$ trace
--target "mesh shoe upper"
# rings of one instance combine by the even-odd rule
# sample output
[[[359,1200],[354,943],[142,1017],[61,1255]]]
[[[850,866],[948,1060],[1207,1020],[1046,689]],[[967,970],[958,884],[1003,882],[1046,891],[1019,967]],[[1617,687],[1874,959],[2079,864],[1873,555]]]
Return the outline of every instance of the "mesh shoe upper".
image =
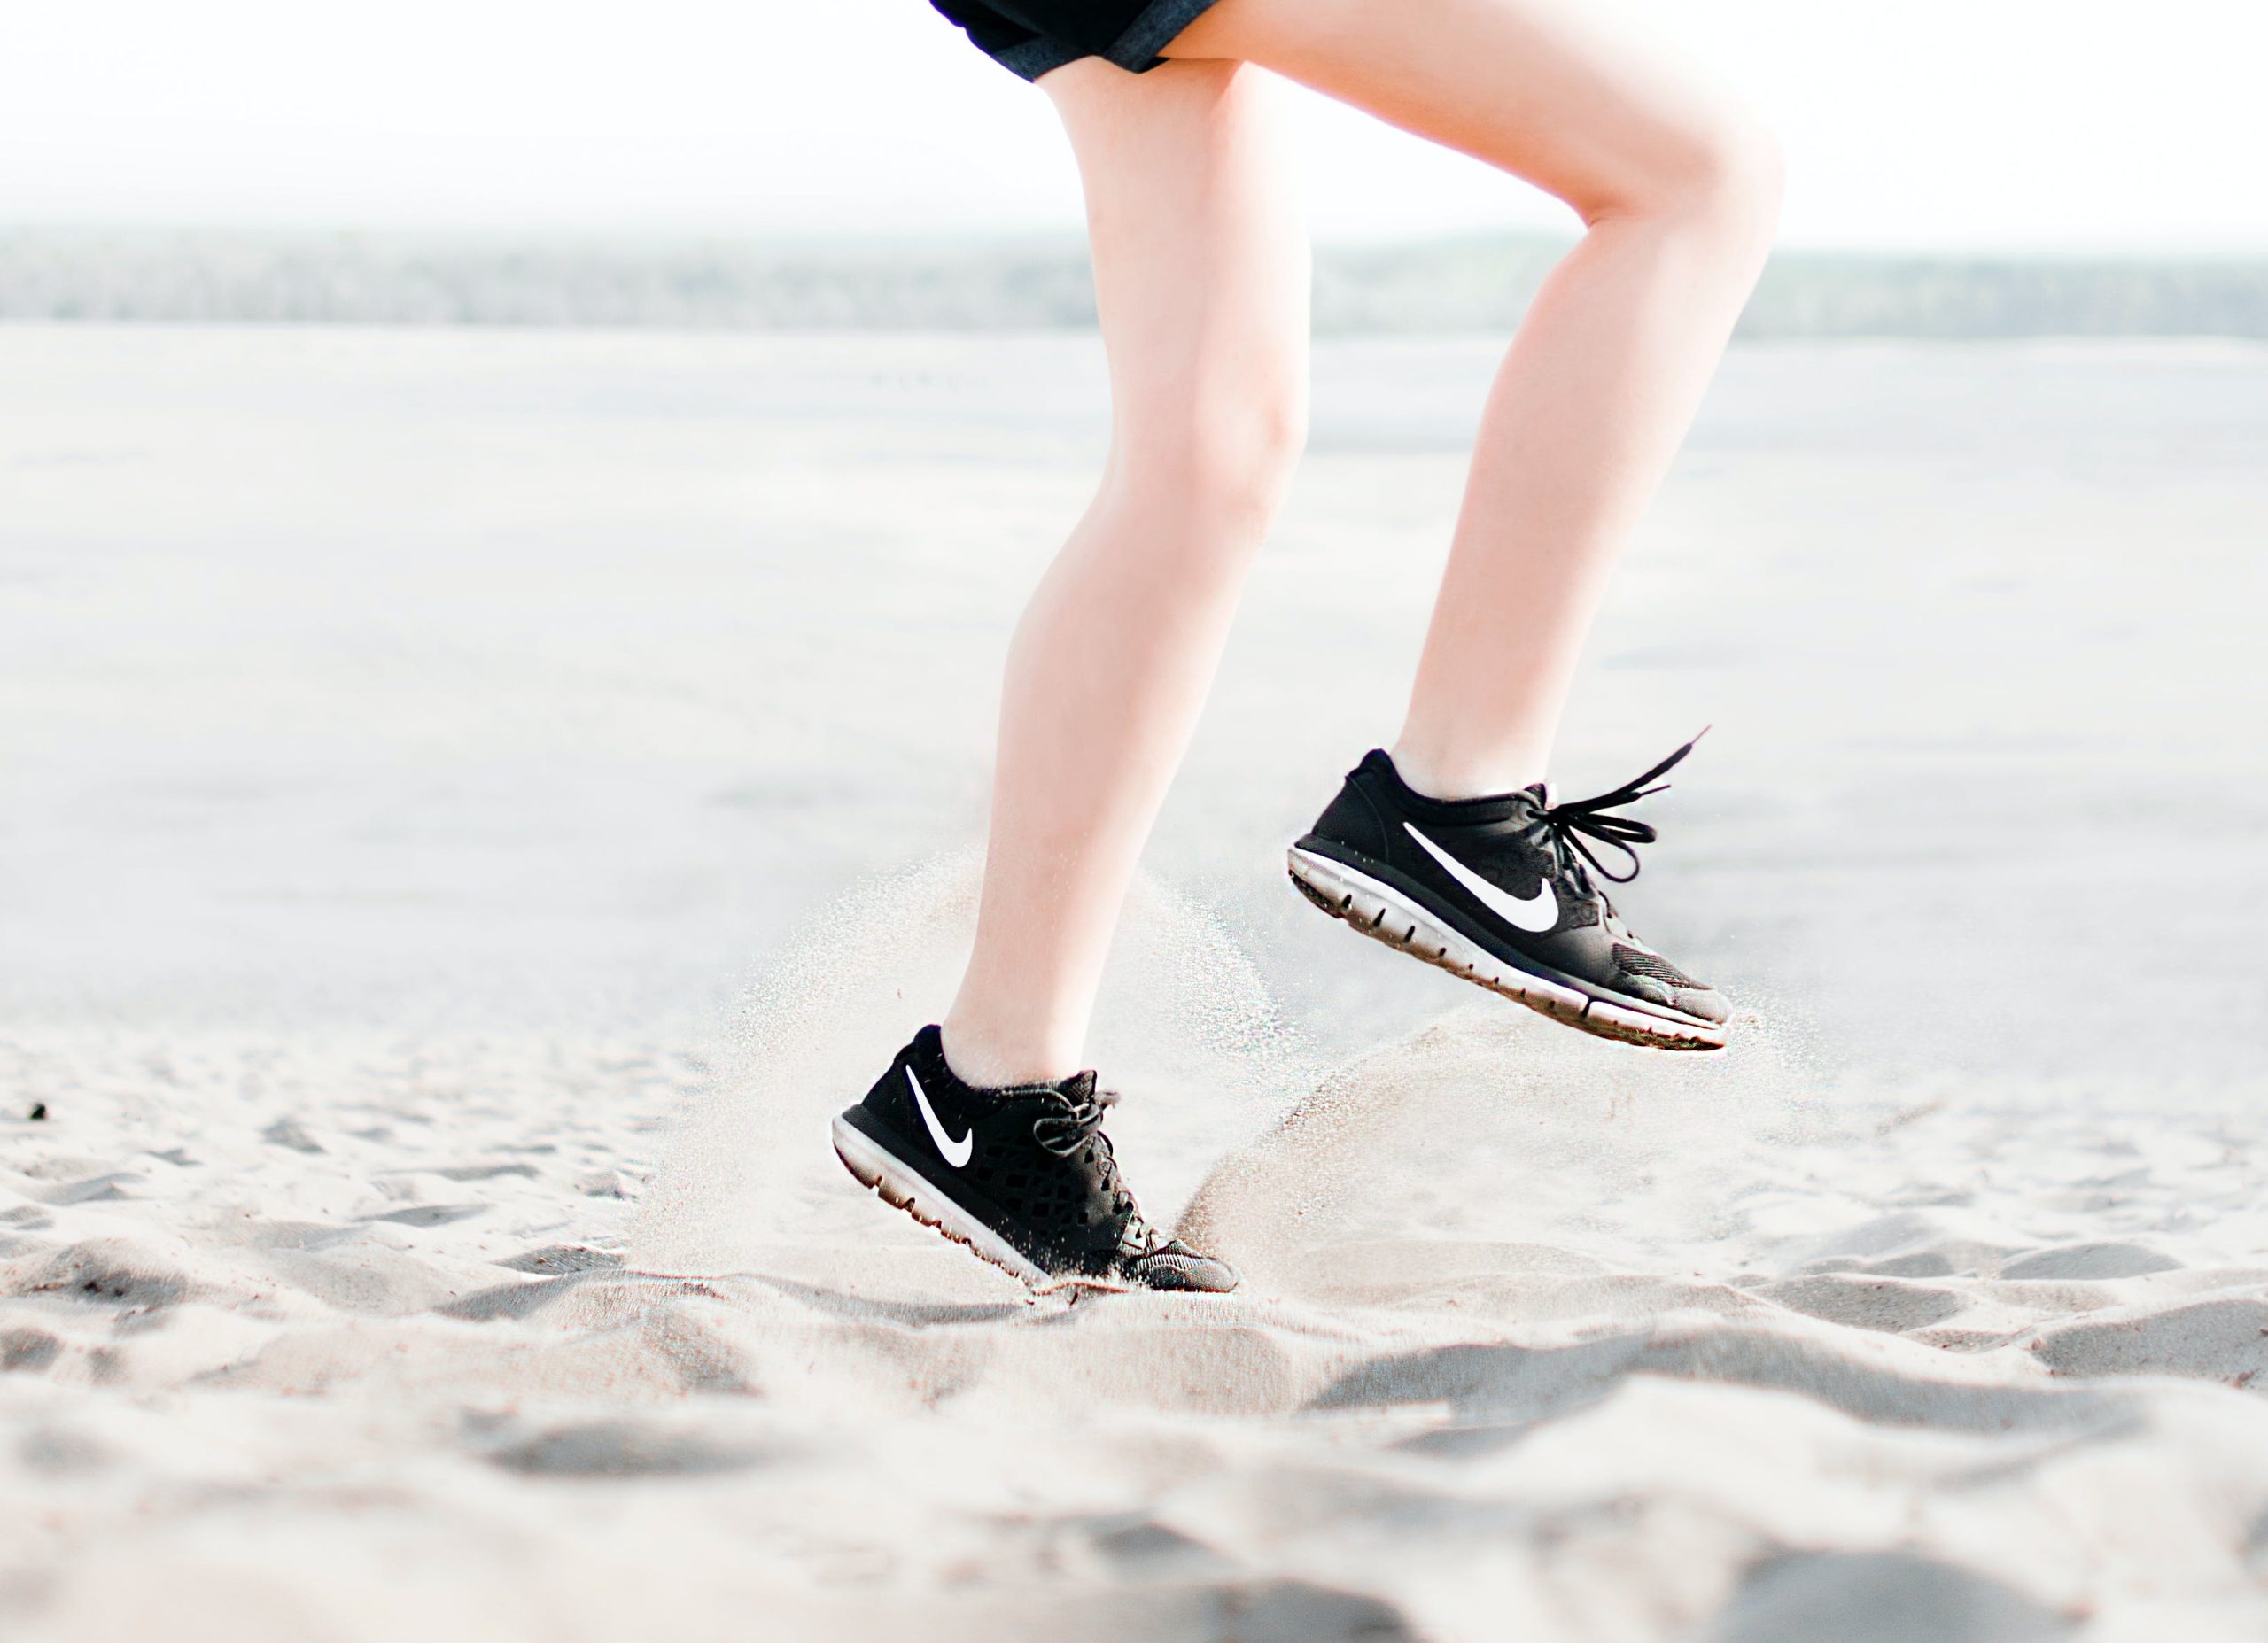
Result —
[[[1687,975],[1675,965],[1652,950],[1617,942],[1613,949],[1613,957],[1626,975],[1651,978],[1674,988],[1697,988],[1706,985]]]

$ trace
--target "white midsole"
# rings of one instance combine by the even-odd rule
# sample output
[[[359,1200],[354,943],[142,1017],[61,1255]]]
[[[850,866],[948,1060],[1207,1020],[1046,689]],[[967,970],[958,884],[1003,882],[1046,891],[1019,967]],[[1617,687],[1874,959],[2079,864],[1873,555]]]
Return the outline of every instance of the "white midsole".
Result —
[[[865,1184],[895,1195],[949,1235],[962,1239],[981,1255],[1032,1285],[1047,1283],[1050,1275],[1022,1255],[990,1228],[975,1218],[913,1169],[839,1116],[833,1120],[833,1142],[837,1153],[854,1176]]]
[[[1722,1029],[1697,1022],[1667,1019],[1637,1009],[1619,1006],[1511,966],[1434,917],[1401,891],[1337,860],[1294,846],[1288,852],[1288,871],[1309,887],[1342,909],[1340,917],[1357,928],[1393,945],[1418,949],[1431,960],[1549,1014],[1591,1019],[1655,1037],[1722,1046]]]

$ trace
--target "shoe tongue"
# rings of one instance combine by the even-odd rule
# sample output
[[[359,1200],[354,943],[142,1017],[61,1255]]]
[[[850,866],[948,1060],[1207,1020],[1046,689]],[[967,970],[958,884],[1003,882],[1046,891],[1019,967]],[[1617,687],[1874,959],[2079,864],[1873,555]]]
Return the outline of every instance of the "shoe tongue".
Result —
[[[1091,1069],[1079,1072],[1056,1082],[1052,1088],[1074,1102],[1084,1101],[1093,1096],[1098,1080],[1097,1072]]]
[[[1520,790],[1532,797],[1539,808],[1550,809],[1556,802],[1556,794],[1553,784],[1547,780],[1532,784]]]

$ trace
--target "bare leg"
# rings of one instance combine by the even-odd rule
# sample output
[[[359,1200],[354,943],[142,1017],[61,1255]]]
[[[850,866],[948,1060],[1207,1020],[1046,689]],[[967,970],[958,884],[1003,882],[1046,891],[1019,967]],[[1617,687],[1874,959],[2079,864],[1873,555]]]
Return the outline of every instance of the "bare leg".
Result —
[[[1775,151],[1750,120],[1643,45],[1600,26],[1590,0],[1220,0],[1169,48],[1176,57],[1239,58],[1260,64],[1535,183],[1574,206],[1588,229],[1541,289],[1503,366],[1484,414],[1461,516],[1394,761],[1407,781],[1445,799],[1508,791],[1543,777],[1572,674],[1618,549],[1643,512],[1685,431],[1767,250],[1780,190]]]
[[[1045,75],[1082,167],[1115,413],[1112,448],[1099,493],[1026,608],[1012,647],[1005,685],[989,848],[975,954],[944,1028],[949,1059],[959,1076],[978,1087],[1056,1078],[1076,1068],[1108,941],[1139,852],[1206,696],[1251,558],[1272,521],[1305,433],[1309,255],[1262,74],[1230,62],[1169,64],[1138,77],[1090,58]]]

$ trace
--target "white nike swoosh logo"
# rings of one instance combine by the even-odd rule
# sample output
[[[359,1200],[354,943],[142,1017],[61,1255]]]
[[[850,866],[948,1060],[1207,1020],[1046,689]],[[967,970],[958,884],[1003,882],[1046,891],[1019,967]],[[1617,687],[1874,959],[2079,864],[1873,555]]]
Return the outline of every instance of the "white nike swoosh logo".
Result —
[[[1550,881],[1542,881],[1535,896],[1522,899],[1484,880],[1435,843],[1406,820],[1404,829],[1456,882],[1485,907],[1511,925],[1527,933],[1541,934],[1552,929],[1559,920],[1559,910]]]
[[[973,1128],[958,1140],[950,1136],[934,1112],[913,1069],[909,1066],[906,1073],[916,1105],[934,1143],[947,1164],[955,1170],[966,1166],[973,1152],[974,1138]]]

